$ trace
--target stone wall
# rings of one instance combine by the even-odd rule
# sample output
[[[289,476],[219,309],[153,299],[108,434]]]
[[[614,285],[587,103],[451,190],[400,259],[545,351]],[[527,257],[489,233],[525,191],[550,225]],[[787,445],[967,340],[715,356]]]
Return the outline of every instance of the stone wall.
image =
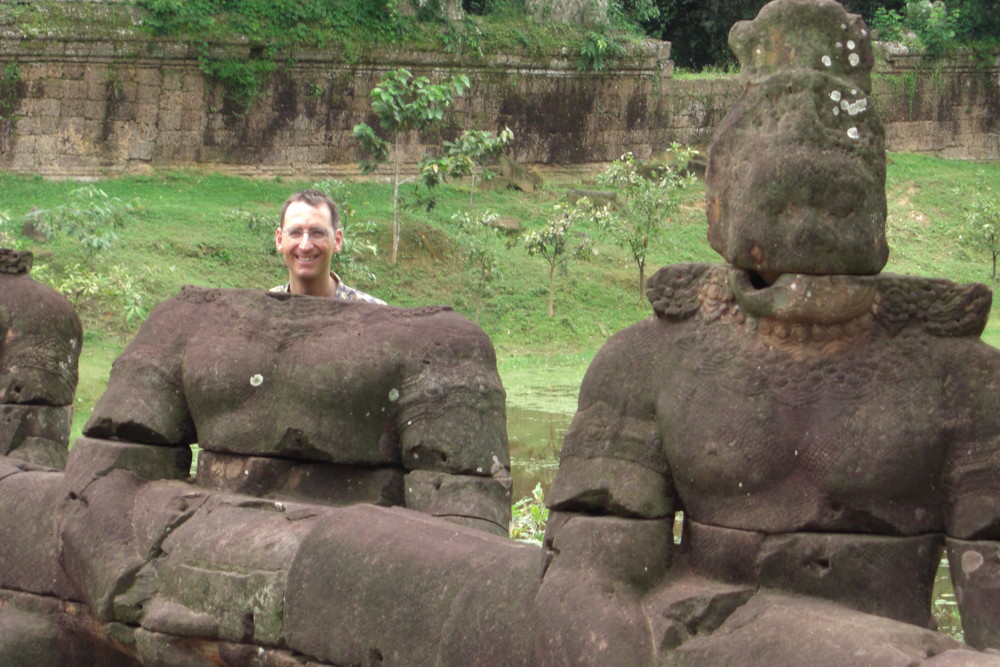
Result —
[[[195,53],[182,43],[121,34],[117,39],[58,39],[0,32],[0,168],[17,172],[79,177],[156,168],[198,166],[250,175],[297,174],[352,174],[361,152],[350,131],[359,122],[373,124],[367,93],[385,71],[402,65],[433,78],[460,69],[472,79],[472,92],[460,102],[439,134],[414,134],[407,139],[407,158],[415,160],[425,147],[455,135],[461,128],[500,129],[506,125],[515,131],[512,157],[526,163],[562,164],[609,161],[630,150],[642,159],[658,155],[672,140],[704,146],[740,90],[735,77],[693,80],[673,78],[668,44],[651,41],[632,50],[617,69],[600,73],[578,71],[573,53],[543,60],[508,56],[473,62],[453,54],[380,51],[351,62],[331,52],[307,51],[294,53],[274,72],[265,91],[245,114],[226,94],[224,86],[201,73]],[[911,62],[897,61],[876,82],[877,100],[887,122],[889,150],[937,152],[950,157],[999,158],[1000,149],[997,129],[1000,69],[943,68],[931,77],[915,71]],[[253,49],[243,43],[218,47],[236,58],[250,58]]]

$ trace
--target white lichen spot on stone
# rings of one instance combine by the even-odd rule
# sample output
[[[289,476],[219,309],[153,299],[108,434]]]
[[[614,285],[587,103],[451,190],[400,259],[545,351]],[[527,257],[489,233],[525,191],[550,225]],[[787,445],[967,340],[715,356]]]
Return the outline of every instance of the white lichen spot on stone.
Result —
[[[477,467],[477,473],[481,473],[483,472],[483,468],[480,466],[481,467]]]
[[[848,27],[847,24],[843,24],[842,22],[841,27],[842,30],[847,30]]]
[[[834,107],[832,110],[834,115],[839,115],[840,111],[840,108],[838,107]]]
[[[839,101],[841,98],[841,93],[839,90],[835,90],[830,93],[830,98],[834,101]]]
[[[850,108],[850,103],[845,99],[840,101],[840,106],[841,108],[846,111]]]
[[[961,557],[961,568],[965,574],[969,574],[979,569],[984,564],[984,557],[977,551],[971,549],[964,552]]]
[[[399,397],[400,393],[399,393],[398,389],[394,388],[388,392],[388,397],[391,402],[395,402]]]
[[[828,55],[824,55],[821,59],[822,63],[827,67],[829,67],[832,65],[832,61],[830,57]]]
[[[856,53],[850,53],[848,60],[852,67],[858,65],[860,61],[860,56]]]
[[[257,387],[261,385],[263,381],[263,376],[260,374],[254,374],[250,379],[250,383],[252,387]]]
[[[848,40],[847,43],[847,48],[851,50],[854,50],[856,46],[855,42],[852,40]]]
[[[851,95],[853,96],[856,96],[858,91],[856,89],[852,89],[851,91]]]
[[[758,55],[761,55],[762,52],[760,48],[757,48],[755,52],[757,56]]]
[[[867,101],[866,97],[856,101],[848,107],[848,113],[852,116],[856,115],[865,111],[867,107]]]
[[[861,34],[863,37],[867,37],[868,33],[869,32],[865,29],[863,29],[861,30]]]
[[[842,48],[842,43],[838,41],[838,42],[835,43],[835,47],[839,49],[840,48]]]
[[[847,132],[848,137],[852,139],[859,139],[859,134],[857,127],[850,127]]]

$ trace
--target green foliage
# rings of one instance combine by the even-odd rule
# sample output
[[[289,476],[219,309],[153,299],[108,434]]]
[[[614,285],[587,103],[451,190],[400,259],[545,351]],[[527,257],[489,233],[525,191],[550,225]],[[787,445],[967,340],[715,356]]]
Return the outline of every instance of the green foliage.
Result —
[[[580,70],[589,70],[597,72],[605,70],[609,59],[613,59],[621,55],[624,50],[623,46],[603,33],[592,30],[588,30],[584,35],[579,50],[579,55],[576,66]]]
[[[510,537],[518,541],[534,544],[541,546],[543,541],[549,515],[549,511],[544,502],[544,495],[542,487],[539,482],[535,487],[530,497],[526,497],[516,502],[512,507],[512,520],[510,528]]]
[[[386,73],[370,93],[372,109],[379,118],[380,127],[391,136],[391,142],[380,137],[366,124],[355,125],[353,135],[373,157],[371,161],[363,160],[361,166],[366,173],[373,171],[392,156],[393,162],[393,223],[391,263],[397,264],[400,238],[400,185],[413,179],[401,177],[401,154],[400,141],[403,135],[414,129],[422,129],[441,123],[445,112],[453,105],[455,98],[460,96],[471,86],[467,75],[455,75],[443,84],[431,84],[427,77],[414,77],[410,71],[401,68]],[[430,187],[437,183],[436,179],[424,180]]]
[[[3,64],[0,68],[0,121],[12,118],[14,109],[16,105],[18,97],[18,89],[21,78],[19,66],[16,61],[11,61]]]
[[[69,192],[69,203],[46,210],[35,209],[24,218],[48,238],[64,236],[77,242],[84,252],[84,261],[69,268],[61,279],[48,281],[72,302],[86,323],[95,323],[122,335],[138,326],[145,317],[144,297],[145,291],[139,279],[122,264],[116,264],[106,269],[97,267],[97,257],[117,245],[120,231],[124,228],[126,221],[135,216],[139,208],[137,201],[126,202],[93,185],[87,185]],[[35,271],[35,278],[45,278],[46,270]]]
[[[13,249],[17,249],[21,243],[16,239],[11,228],[11,217],[8,211],[0,209],[0,247]]]
[[[452,219],[458,223],[458,241],[463,255],[465,267],[471,278],[470,282],[476,303],[474,320],[478,323],[481,315],[483,301],[492,285],[502,276],[500,256],[497,241],[500,234],[495,225],[499,215],[492,211],[488,211],[475,218],[468,212],[453,214]]]
[[[530,232],[524,236],[524,246],[529,255],[543,257],[548,264],[548,318],[554,318],[554,280],[556,270],[566,271],[570,260],[586,257],[592,248],[591,239],[584,235],[576,245],[570,235],[570,229],[589,216],[585,197],[575,206],[560,204],[554,205],[554,215],[543,229]]]
[[[599,225],[615,244],[626,250],[638,268],[638,294],[641,301],[645,295],[645,270],[649,253],[662,242],[678,211],[687,191],[693,186],[696,180],[693,174],[687,171],[687,164],[694,153],[693,149],[672,143],[670,148],[673,162],[669,164],[644,166],[639,164],[631,153],[626,153],[608,166],[598,179],[600,186],[611,188],[619,193],[618,205],[598,211],[597,220]]]
[[[85,265],[77,264],[72,267],[64,278],[52,286],[68,298],[83,318],[86,324],[92,324],[107,330],[116,331],[121,335],[123,343],[126,334],[135,330],[144,320],[147,314],[146,301],[147,290],[142,281],[120,263],[99,271]]]
[[[203,72],[219,81],[225,86],[228,96],[235,104],[237,108],[236,116],[243,116],[261,93],[276,65],[272,60],[261,58],[252,58],[244,60],[230,59],[217,60],[206,57],[200,57],[199,62]]]
[[[78,240],[85,252],[85,262],[88,267],[92,266],[96,255],[113,247],[119,239],[118,233],[128,219],[134,216],[139,209],[137,201],[126,202],[91,184],[73,190],[69,196],[69,203],[49,209],[37,209],[28,214],[25,219],[33,224],[36,230],[50,238],[59,233]]]
[[[459,177],[470,176],[469,211],[473,208],[477,178],[489,179],[496,175],[485,168],[491,161],[501,154],[513,139],[513,132],[506,126],[499,134],[480,130],[465,130],[455,142],[446,141],[442,143],[445,150],[443,157],[425,159],[420,166],[420,172],[428,186],[436,185],[437,181],[449,177]]]
[[[985,175],[980,172],[978,186],[973,190],[966,192],[969,202],[966,206],[965,221],[969,237],[976,250],[984,251],[990,255],[992,267],[991,280],[995,290],[997,282],[997,264],[1000,257],[1000,199],[985,182]]]
[[[928,0],[907,0],[902,11],[893,9],[879,8],[875,10],[872,20],[872,25],[882,40],[902,42],[924,52],[929,58],[938,58],[958,46],[956,28],[959,23],[960,11],[953,9],[949,9],[944,2]]]

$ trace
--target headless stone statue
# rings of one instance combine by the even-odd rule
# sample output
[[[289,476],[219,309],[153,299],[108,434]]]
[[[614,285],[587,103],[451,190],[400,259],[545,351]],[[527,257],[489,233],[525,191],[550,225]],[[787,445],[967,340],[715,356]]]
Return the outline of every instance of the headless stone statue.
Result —
[[[83,340],[80,321],[69,301],[55,290],[32,279],[29,274],[33,258],[31,253],[0,248],[0,383],[0,454],[31,463],[57,468],[65,466],[74,394],[78,377],[78,361]]]

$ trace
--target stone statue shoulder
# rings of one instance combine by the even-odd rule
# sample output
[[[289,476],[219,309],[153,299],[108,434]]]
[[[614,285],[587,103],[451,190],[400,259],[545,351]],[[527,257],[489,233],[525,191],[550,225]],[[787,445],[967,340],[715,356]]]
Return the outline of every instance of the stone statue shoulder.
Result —
[[[646,294],[658,318],[673,321],[684,321],[699,312],[708,319],[714,320],[737,305],[728,284],[728,275],[736,269],[725,265],[702,263],[689,263],[662,267],[648,280]]]
[[[889,274],[882,274],[875,279],[878,286],[878,294],[875,306],[875,316],[880,325],[893,337],[906,328],[916,328],[936,337],[979,337],[985,327],[991,309],[992,293],[983,283],[956,284],[948,280]]]

